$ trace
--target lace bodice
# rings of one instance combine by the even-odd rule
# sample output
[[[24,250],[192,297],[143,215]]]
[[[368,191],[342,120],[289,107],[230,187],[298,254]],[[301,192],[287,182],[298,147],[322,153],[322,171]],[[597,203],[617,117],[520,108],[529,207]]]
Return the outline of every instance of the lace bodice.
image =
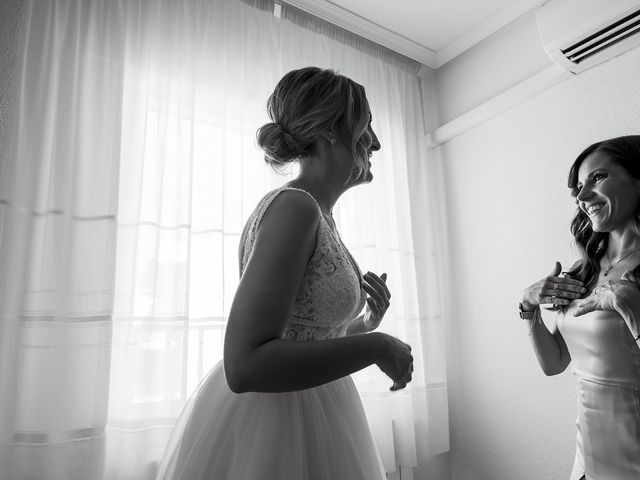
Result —
[[[365,304],[366,294],[362,287],[362,276],[355,261],[341,240],[338,233],[331,226],[318,206],[321,216],[316,236],[316,248],[307,265],[303,279],[282,338],[294,340],[315,340],[339,337],[345,335],[348,323],[360,313]],[[247,221],[241,240],[241,273],[243,272],[254,245],[257,229],[264,214],[275,197],[284,190],[294,190],[313,197],[306,191],[289,187],[282,187],[268,193],[259,203]]]

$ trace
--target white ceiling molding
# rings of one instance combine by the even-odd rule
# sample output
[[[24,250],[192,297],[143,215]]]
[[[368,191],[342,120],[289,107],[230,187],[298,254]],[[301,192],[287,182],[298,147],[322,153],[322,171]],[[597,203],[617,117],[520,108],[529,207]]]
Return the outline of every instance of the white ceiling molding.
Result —
[[[434,51],[366,19],[327,0],[283,0],[282,3],[286,3],[376,43],[428,66],[434,68],[436,64],[436,55]]]
[[[465,51],[507,25],[519,17],[535,8],[547,0],[517,0],[510,3],[457,38],[437,52],[406,37],[387,29],[327,0],[276,0],[276,2],[286,3],[363,37],[417,61],[432,68],[438,68]]]
[[[512,2],[497,12],[476,25],[468,31],[457,38],[443,48],[436,52],[435,66],[432,68],[438,68],[515,20],[519,17],[532,10],[547,0],[522,0]]]

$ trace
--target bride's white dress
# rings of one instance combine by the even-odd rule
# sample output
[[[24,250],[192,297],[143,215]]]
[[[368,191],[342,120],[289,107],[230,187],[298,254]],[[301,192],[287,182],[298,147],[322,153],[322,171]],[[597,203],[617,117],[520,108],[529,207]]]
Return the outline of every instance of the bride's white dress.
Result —
[[[367,422],[359,395],[350,376],[314,388],[286,393],[249,393],[235,394],[228,389],[221,361],[207,375],[185,407],[174,429],[160,466],[157,479],[212,480],[382,480],[386,477]],[[318,227],[316,249],[309,262],[283,337],[295,341],[319,340],[344,336],[348,323],[359,314],[365,304],[366,296],[361,284],[361,275],[357,265],[327,219],[323,215]],[[268,193],[259,203],[246,224],[241,241],[242,271],[251,254],[257,227],[273,199],[284,190],[294,190],[296,195],[310,195],[302,190],[283,187]]]

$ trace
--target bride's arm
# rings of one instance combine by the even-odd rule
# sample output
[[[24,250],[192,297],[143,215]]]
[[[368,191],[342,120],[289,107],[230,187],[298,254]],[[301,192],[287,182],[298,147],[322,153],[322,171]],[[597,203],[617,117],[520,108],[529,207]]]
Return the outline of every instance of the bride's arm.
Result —
[[[348,336],[353,335],[357,335],[367,333],[370,331],[365,327],[364,322],[364,314],[363,314],[350,321],[347,327],[347,331],[346,333]]]
[[[249,391],[276,392],[300,390],[320,385],[340,378],[373,364],[377,364],[400,387],[405,385],[412,359],[409,347],[393,337],[379,333],[316,341],[289,341],[281,338],[292,306],[296,297],[309,259],[315,250],[316,236],[320,215],[315,202],[305,194],[293,191],[284,191],[275,198],[265,214],[257,231],[255,243],[236,292],[229,316],[224,345],[224,366],[228,384],[237,393]]]

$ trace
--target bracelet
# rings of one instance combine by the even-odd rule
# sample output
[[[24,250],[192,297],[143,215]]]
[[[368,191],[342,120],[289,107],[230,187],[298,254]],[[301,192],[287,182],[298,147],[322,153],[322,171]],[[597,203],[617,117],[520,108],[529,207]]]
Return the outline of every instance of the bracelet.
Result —
[[[526,320],[532,320],[535,316],[536,312],[539,311],[539,306],[537,306],[532,310],[525,310],[523,304],[519,302],[518,307],[518,312],[521,319]]]
[[[640,334],[634,337],[634,341],[637,342],[638,340],[639,338],[640,340]]]

